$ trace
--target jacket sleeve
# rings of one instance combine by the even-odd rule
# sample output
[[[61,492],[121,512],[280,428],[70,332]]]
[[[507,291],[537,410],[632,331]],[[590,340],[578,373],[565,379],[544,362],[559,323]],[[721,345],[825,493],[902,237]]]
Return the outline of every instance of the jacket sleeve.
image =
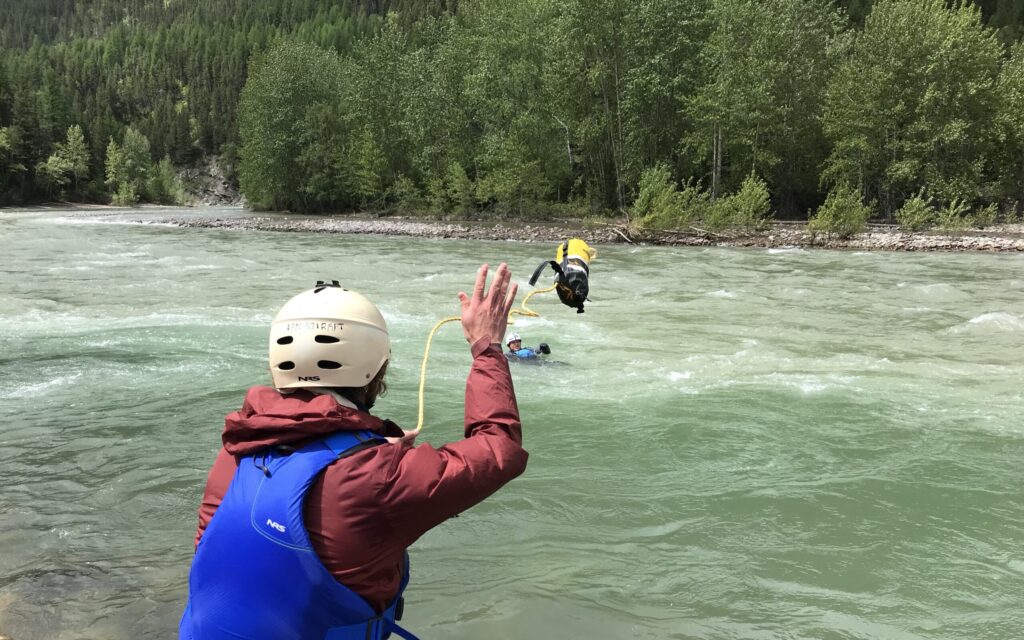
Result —
[[[482,501],[525,470],[528,454],[522,447],[521,425],[508,363],[498,345],[488,344],[484,338],[473,345],[472,353],[474,357],[465,392],[465,439],[436,449],[427,443],[416,447],[404,446],[398,449],[381,488],[381,498],[394,535],[407,546],[435,526]]]
[[[199,520],[195,540],[197,546],[206,528],[227,492],[237,468],[237,459],[222,447],[217,458],[209,473],[202,501],[199,510]]]

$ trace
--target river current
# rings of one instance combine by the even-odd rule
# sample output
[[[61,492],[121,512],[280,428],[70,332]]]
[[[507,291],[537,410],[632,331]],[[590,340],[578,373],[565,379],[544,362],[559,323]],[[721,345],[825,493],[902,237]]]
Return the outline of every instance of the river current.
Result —
[[[559,365],[513,367],[530,463],[525,474],[479,506],[431,531],[414,546],[405,624],[423,638],[536,640],[542,638],[1010,640],[1024,636],[1024,255],[859,253],[793,250],[680,249],[599,245],[586,314],[579,315],[545,295],[530,302],[543,317],[516,320],[526,343],[548,342]],[[266,383],[266,338],[270,319],[287,297],[331,277],[379,303],[393,333],[390,391],[374,411],[409,427],[415,424],[418,369],[427,332],[438,318],[457,313],[456,291],[469,288],[479,263],[507,261],[525,292],[530,273],[555,247],[517,243],[190,229],[129,223],[155,212],[4,211],[0,217],[0,632],[16,640],[172,638],[184,603],[198,501],[220,440],[223,416],[239,406],[247,386]],[[471,356],[457,326],[446,326],[435,339],[429,368],[424,440],[437,445],[461,437],[462,392]],[[160,215],[247,216],[243,210],[161,211]]]

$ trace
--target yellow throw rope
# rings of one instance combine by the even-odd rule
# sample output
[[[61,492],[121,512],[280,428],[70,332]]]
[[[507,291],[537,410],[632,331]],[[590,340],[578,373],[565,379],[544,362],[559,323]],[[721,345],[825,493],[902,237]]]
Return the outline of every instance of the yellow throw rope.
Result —
[[[558,284],[552,284],[550,287],[532,291],[525,297],[521,305],[521,309],[513,309],[510,313],[510,315],[519,315],[529,317],[540,317],[539,314],[529,309],[527,305],[531,297],[535,295],[550,292],[555,290]]]
[[[461,320],[461,316],[452,316],[441,320],[435,324],[428,337],[421,366],[418,399],[419,404],[417,425],[414,432],[417,433],[421,431],[424,421],[424,394],[427,364],[432,340],[435,334],[440,327],[447,323]]]
[[[461,316],[451,316],[437,322],[429,333],[426,343],[420,373],[420,380],[418,396],[418,418],[415,433],[419,433],[423,427],[424,419],[424,396],[427,364],[433,338],[440,327],[448,323],[461,320]],[[555,290],[556,284],[547,288],[531,291],[524,299],[520,308],[511,310],[510,316],[517,315],[527,317],[540,317],[540,314],[529,309],[527,304],[532,296]],[[512,323],[511,316],[508,322]]]

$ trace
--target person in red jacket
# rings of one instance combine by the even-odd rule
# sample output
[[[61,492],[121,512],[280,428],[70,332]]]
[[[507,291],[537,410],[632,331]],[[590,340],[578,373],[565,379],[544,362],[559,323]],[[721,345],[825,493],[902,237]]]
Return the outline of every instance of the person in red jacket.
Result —
[[[407,548],[428,530],[485,499],[525,470],[527,459],[512,380],[500,344],[517,290],[504,263],[498,268],[488,291],[486,263],[479,269],[472,294],[459,293],[462,327],[473,357],[465,392],[464,439],[436,448],[428,444],[414,445],[415,434],[368,412],[386,388],[384,378],[390,356],[390,342],[383,316],[365,297],[324,281],[289,301],[275,317],[270,336],[270,364],[274,387],[257,386],[248,391],[242,408],[226,417],[222,448],[210,470],[199,513],[189,601],[179,633],[182,639],[284,637],[385,638],[392,632],[412,638],[393,622],[400,614],[398,597],[407,580]],[[300,602],[322,601],[314,611],[271,611],[286,605],[259,605],[259,597],[272,603],[288,601],[289,593],[305,588],[310,592]],[[295,479],[297,466],[314,459],[305,484]],[[296,565],[273,580],[277,567],[271,562]],[[266,511],[298,504],[290,522],[288,513]],[[296,585],[295,576],[314,575],[309,585]],[[257,624],[249,607],[263,611]],[[272,499],[282,507],[260,503]],[[284,490],[281,499],[269,497]]]

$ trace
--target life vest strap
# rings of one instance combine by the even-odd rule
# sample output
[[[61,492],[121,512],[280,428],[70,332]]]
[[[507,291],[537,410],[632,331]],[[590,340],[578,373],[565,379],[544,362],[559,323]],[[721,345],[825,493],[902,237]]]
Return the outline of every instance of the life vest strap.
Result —
[[[389,620],[385,620],[386,631],[390,632],[406,640],[419,640],[416,636],[393,621]]]
[[[361,431],[344,431],[334,433],[323,440],[324,444],[334,452],[339,459],[348,457],[363,450],[386,443],[386,438],[372,431],[365,430]]]

